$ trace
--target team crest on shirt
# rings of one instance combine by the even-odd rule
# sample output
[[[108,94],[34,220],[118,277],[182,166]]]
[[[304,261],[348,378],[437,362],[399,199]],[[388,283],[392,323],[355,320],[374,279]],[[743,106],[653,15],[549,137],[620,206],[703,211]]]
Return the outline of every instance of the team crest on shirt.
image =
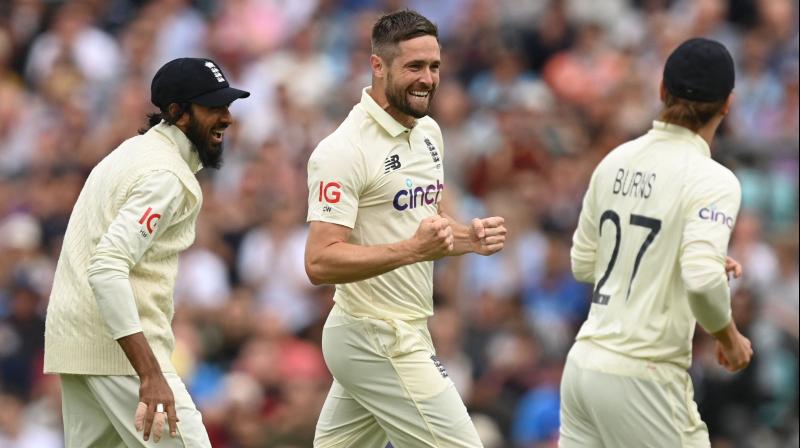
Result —
[[[443,364],[440,360],[436,355],[431,355],[430,358],[433,362],[435,367],[436,367],[443,378],[447,378],[449,376]]]
[[[424,141],[426,145],[432,159],[435,164],[437,169],[441,169],[441,159],[438,151],[429,138],[425,138]]]

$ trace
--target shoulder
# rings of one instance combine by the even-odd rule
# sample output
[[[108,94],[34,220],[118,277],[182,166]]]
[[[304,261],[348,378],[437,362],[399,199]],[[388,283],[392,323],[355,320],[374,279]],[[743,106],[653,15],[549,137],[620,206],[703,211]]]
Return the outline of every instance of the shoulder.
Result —
[[[441,130],[438,124],[431,116],[426,116],[417,120],[417,125],[422,127],[423,130],[434,132],[441,135]]]
[[[709,196],[718,197],[740,198],[741,194],[741,188],[739,180],[731,170],[710,158],[697,156],[693,158],[688,166],[686,174],[686,181],[690,196],[703,197]]]
[[[426,116],[418,120],[417,124],[424,133],[432,136],[441,142],[442,138],[442,132],[440,127],[434,119],[429,116]]]
[[[630,157],[632,152],[633,151],[640,146],[640,138],[634,139],[621,144],[613,149],[601,159],[594,171],[593,178],[600,173],[613,168],[615,169],[620,163]]]
[[[319,142],[311,156],[322,157],[330,156],[345,157],[359,151],[363,140],[364,128],[371,123],[366,114],[357,104],[349,113],[345,119],[333,132]]]
[[[689,179],[692,183],[711,184],[716,184],[725,187],[739,189],[741,184],[738,179],[732,171],[718,162],[710,158],[697,155],[699,156],[693,157],[689,166],[688,175]]]
[[[647,133],[637,138],[622,143],[610,151],[603,160],[601,164],[615,161],[628,158],[632,156],[638,150],[649,145],[649,138]]]

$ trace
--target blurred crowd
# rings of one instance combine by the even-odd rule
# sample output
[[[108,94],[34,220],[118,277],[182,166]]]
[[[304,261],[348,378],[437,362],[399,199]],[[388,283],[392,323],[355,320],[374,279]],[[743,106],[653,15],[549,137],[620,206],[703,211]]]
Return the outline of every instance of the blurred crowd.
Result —
[[[752,366],[732,376],[715,364],[710,337],[698,329],[692,371],[698,402],[716,448],[798,446],[798,2],[794,0],[78,0],[4,0],[0,2],[0,447],[62,447],[58,378],[41,374],[44,316],[54,270],[72,205],[89,171],[107,153],[146,124],[151,76],[163,62],[182,56],[207,56],[220,63],[233,85],[252,91],[252,96],[231,106],[237,124],[226,134],[224,167],[218,172],[200,171],[205,197],[194,246],[182,255],[175,297],[175,364],[203,414],[214,447],[310,448],[317,416],[331,381],[319,348],[322,324],[332,304],[333,287],[312,287],[304,273],[306,162],[316,143],[342,121],[369,81],[370,28],[380,13],[408,6],[438,23],[443,56],[442,77],[432,110],[445,137],[446,201],[449,212],[467,222],[473,216],[504,215],[510,234],[505,251],[492,257],[468,256],[436,262],[435,313],[429,324],[439,355],[464,398],[487,448],[553,447],[557,438],[560,376],[567,350],[588,309],[590,286],[575,282],[569,269],[570,240],[591,170],[613,147],[646,131],[659,110],[658,89],[664,59],[676,45],[692,35],[719,39],[731,50],[737,65],[735,103],[714,146],[712,155],[735,172],[742,184],[743,202],[729,252],[745,266],[744,279],[732,283],[734,319],[756,348]]]

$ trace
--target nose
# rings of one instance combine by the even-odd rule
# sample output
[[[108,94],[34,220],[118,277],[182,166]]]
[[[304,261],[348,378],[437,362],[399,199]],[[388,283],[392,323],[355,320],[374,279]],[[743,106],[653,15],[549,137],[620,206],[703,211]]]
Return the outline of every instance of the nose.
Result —
[[[226,125],[230,125],[232,122],[232,115],[229,109],[229,107],[225,107],[222,112],[220,119],[220,121]]]
[[[428,67],[427,67],[421,71],[421,77],[420,82],[426,86],[424,87],[431,87],[434,81],[434,76],[430,68]]]

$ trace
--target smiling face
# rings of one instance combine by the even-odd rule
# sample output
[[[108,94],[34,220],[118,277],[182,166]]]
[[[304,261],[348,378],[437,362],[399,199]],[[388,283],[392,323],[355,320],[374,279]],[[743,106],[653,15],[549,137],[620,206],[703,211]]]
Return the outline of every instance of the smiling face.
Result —
[[[435,36],[426,35],[399,42],[394,56],[388,64],[384,59],[374,55],[373,66],[375,78],[372,86],[378,90],[382,87],[385,98],[388,103],[387,112],[400,122],[407,125],[417,119],[428,115],[433,97],[439,82],[439,70],[441,63],[441,58],[439,44]],[[379,96],[381,92],[374,92]]]
[[[223,144],[223,138],[225,130],[233,121],[227,105],[214,107],[208,107],[192,103],[189,111],[176,123],[183,131],[195,147],[203,167],[217,169],[222,166]]]

